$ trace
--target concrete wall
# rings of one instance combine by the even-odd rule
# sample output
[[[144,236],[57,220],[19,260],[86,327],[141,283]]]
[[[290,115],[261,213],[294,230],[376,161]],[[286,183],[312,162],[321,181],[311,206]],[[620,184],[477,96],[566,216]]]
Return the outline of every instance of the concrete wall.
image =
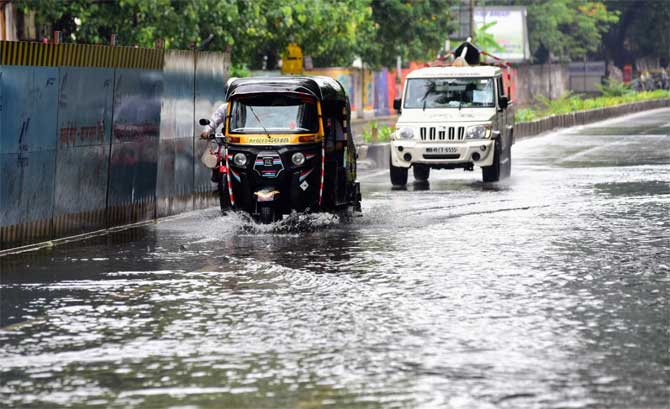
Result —
[[[215,106],[222,102],[229,64],[229,57],[223,54],[63,44],[49,45],[0,41],[0,250],[152,219],[216,204],[210,184],[211,173],[200,164],[199,158],[207,143],[195,137],[199,130],[197,119],[210,116]]]
[[[402,95],[402,85],[397,85],[397,73],[384,68],[375,72],[350,68],[321,68],[306,71],[306,75],[322,75],[329,76],[341,82],[347,91],[350,98],[354,118],[367,118],[394,114],[392,107],[393,99]],[[519,106],[527,106],[536,102],[537,96],[542,96],[552,99],[562,97],[570,88],[570,73],[567,64],[547,64],[543,65],[521,65],[511,69],[512,80],[510,84],[513,101]],[[413,62],[408,69],[403,69],[401,75],[403,84],[407,75],[412,71],[423,66]]]
[[[521,65],[513,68],[512,73],[514,88],[512,94],[514,102],[520,106],[527,106],[532,104],[536,99],[538,95],[553,99],[561,97],[569,90],[570,80],[569,70],[567,64],[546,64],[542,65]]]

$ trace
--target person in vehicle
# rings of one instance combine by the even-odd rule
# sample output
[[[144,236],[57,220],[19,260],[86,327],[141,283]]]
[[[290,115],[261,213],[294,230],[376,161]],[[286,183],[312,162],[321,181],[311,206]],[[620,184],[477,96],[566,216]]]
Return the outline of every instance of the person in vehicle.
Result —
[[[212,115],[210,119],[210,124],[206,125],[200,136],[201,139],[209,139],[209,137],[224,121],[226,116],[227,110],[227,103],[223,103],[219,105]]]
[[[223,103],[219,105],[212,115],[210,119],[210,123],[206,125],[200,135],[200,138],[205,140],[210,139],[210,135],[215,132],[220,125],[224,123],[227,111],[227,103]],[[218,190],[218,183],[221,179],[221,175],[218,168],[213,168],[212,171],[211,181],[215,184]]]

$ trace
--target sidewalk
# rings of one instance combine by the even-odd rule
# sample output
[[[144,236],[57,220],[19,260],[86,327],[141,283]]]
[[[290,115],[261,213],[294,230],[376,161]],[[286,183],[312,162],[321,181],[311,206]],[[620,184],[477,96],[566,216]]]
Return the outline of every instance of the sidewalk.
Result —
[[[372,144],[367,144],[363,141],[362,136],[363,132],[368,129],[372,123],[376,123],[378,127],[385,126],[389,126],[393,127],[397,121],[399,115],[387,115],[368,118],[362,118],[352,119],[351,124],[352,133],[357,149],[358,158],[357,162],[358,170],[363,171],[384,168],[388,168],[390,157],[390,144],[387,142]]]

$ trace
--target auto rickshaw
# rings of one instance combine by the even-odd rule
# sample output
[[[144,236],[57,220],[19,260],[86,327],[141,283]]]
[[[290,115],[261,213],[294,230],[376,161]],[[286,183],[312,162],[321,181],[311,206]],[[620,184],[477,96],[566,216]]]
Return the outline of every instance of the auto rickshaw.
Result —
[[[356,152],[350,128],[350,104],[344,89],[340,83],[328,77],[267,77],[229,80],[226,93],[227,113],[221,134],[214,138],[217,147],[215,173],[217,169],[221,210],[239,210],[247,213],[260,223],[271,223],[292,212],[321,212],[360,211],[360,188],[356,176]],[[201,126],[209,124],[208,119],[200,119]]]

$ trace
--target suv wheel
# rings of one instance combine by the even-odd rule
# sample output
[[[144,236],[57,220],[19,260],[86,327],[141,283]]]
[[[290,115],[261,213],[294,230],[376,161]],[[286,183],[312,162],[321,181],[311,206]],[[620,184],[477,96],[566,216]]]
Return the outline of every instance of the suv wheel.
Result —
[[[501,162],[500,164],[501,149],[500,142],[495,140],[494,149],[494,154],[492,166],[482,167],[482,176],[484,182],[495,182],[499,181],[501,174]]]
[[[407,184],[408,174],[408,168],[398,167],[394,166],[390,161],[390,176],[392,185],[397,186],[404,186]]]
[[[413,168],[413,175],[415,180],[418,181],[423,182],[428,181],[430,173],[430,167],[429,167],[425,165],[414,165]]]

